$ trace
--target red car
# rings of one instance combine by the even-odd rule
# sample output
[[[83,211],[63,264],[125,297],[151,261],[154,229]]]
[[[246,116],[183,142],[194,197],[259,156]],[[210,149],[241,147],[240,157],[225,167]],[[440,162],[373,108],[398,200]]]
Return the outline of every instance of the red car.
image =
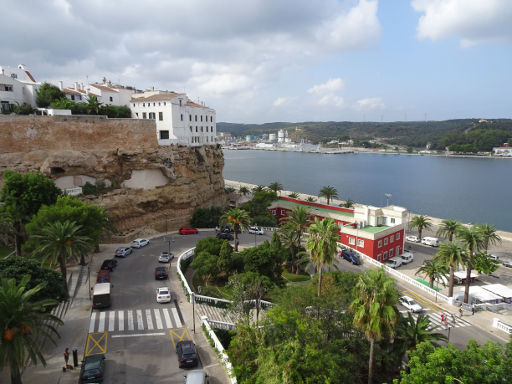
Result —
[[[180,235],[198,234],[198,230],[196,228],[186,227],[181,227],[179,231]]]
[[[108,270],[101,270],[98,272],[97,279],[96,283],[101,283],[110,282],[110,271]]]

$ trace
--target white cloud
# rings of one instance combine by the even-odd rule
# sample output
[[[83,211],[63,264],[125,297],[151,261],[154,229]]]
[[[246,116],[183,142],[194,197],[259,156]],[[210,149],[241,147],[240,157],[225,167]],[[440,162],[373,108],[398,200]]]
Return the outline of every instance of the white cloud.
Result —
[[[318,104],[322,106],[326,106],[343,107],[344,105],[344,99],[341,97],[337,95],[330,93],[323,96],[318,100]]]
[[[355,102],[354,109],[361,111],[370,110],[384,109],[385,106],[383,100],[379,97],[376,97],[372,98],[367,98],[361,99]]]
[[[344,83],[342,79],[340,78],[334,78],[330,79],[326,82],[322,84],[316,85],[308,89],[308,93],[315,94],[320,94],[331,93],[333,92],[342,90],[344,87]]]
[[[275,107],[279,107],[284,105],[288,103],[289,99],[285,97],[277,97],[279,98],[275,99],[272,105]]]
[[[434,41],[446,38],[454,37],[460,39],[461,46],[468,46],[485,42],[512,42],[512,1],[508,0],[412,0],[411,5],[415,11],[423,13],[419,20],[417,28],[417,36],[421,39],[430,39]]]

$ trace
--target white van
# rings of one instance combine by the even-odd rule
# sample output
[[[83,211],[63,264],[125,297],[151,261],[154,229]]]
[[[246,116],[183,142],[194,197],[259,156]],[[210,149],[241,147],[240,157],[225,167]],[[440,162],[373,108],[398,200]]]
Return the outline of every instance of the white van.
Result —
[[[204,370],[193,370],[189,372],[183,377],[186,379],[186,384],[205,384],[209,383],[208,376]]]
[[[403,264],[407,264],[413,261],[414,259],[413,254],[410,252],[404,252],[401,256],[402,262]]]
[[[93,308],[105,308],[110,307],[111,303],[111,283],[96,283],[93,289]]]
[[[422,244],[428,245],[434,247],[438,247],[440,243],[438,238],[432,237],[423,237],[421,241]]]

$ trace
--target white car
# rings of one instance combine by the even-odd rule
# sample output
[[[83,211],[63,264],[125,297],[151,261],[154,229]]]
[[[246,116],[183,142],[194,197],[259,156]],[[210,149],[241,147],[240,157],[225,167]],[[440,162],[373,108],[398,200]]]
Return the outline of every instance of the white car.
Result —
[[[408,235],[410,236],[406,236],[406,240],[410,242],[414,242],[418,243],[420,241],[418,237],[414,235]]]
[[[157,288],[156,293],[156,299],[157,303],[167,303],[171,301],[171,295],[170,291],[168,287],[160,287],[162,288]]]
[[[159,262],[163,263],[167,263],[171,261],[174,257],[174,255],[173,254],[168,252],[169,251],[162,251],[158,259]]]
[[[145,239],[143,239],[139,238],[134,240],[131,245],[131,248],[140,248],[145,246],[149,244],[149,240]]]
[[[384,264],[387,266],[391,268],[396,268],[402,265],[402,259],[400,258],[392,258],[394,259],[390,259]]]
[[[414,259],[414,257],[412,253],[410,252],[405,252],[400,256],[401,258],[402,264],[407,264],[413,261]]]
[[[255,234],[262,235],[264,234],[264,230],[263,229],[259,227],[253,226],[254,227],[250,227],[248,232],[251,234]]]
[[[423,308],[411,298],[407,296],[404,296],[400,297],[399,302],[410,311],[414,313],[422,312]]]

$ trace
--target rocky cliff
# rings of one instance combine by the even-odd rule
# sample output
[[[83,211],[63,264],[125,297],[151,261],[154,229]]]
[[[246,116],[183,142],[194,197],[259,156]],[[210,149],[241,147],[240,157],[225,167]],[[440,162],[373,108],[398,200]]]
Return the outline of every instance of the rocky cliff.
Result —
[[[178,146],[158,146],[154,122],[126,119],[98,119],[71,117],[0,117],[0,173],[8,169],[23,173],[39,171],[55,180],[56,184],[63,189],[82,186],[88,181],[93,184],[100,179],[109,187],[107,192],[97,197],[84,196],[87,201],[105,207],[116,228],[124,233],[141,228],[150,228],[160,231],[176,229],[188,223],[195,209],[199,207],[223,206],[226,201],[222,171],[224,163],[221,149],[216,146],[186,147]]]

